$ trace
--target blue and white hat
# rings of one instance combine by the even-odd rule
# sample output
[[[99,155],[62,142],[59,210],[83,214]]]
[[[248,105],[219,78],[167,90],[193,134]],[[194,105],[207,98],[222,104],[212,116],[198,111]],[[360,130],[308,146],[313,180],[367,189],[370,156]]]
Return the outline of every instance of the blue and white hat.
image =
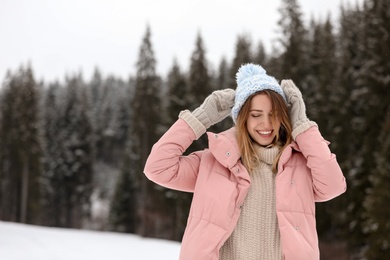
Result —
[[[287,103],[285,95],[281,87],[275,78],[267,75],[265,70],[259,65],[253,64],[243,64],[239,69],[236,75],[237,86],[235,94],[235,102],[231,112],[233,120],[235,123],[238,115],[243,105],[247,101],[248,97],[257,92],[267,89],[274,91],[282,96]]]

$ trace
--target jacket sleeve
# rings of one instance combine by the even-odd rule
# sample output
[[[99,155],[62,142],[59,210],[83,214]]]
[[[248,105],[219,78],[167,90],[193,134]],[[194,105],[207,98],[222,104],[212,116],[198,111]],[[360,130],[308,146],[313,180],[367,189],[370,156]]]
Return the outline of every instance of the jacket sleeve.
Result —
[[[331,153],[328,144],[324,139],[316,126],[314,126],[296,137],[296,141],[302,153],[306,159],[308,168],[311,170],[313,181],[314,196],[316,201],[326,201],[338,196],[346,191],[346,181],[341,169],[336,159],[335,154]]]
[[[183,119],[178,119],[153,147],[145,165],[144,172],[148,179],[160,185],[168,188],[182,191],[193,192],[197,177],[202,151],[196,152],[184,157],[183,154],[196,138],[194,131],[191,128]]]

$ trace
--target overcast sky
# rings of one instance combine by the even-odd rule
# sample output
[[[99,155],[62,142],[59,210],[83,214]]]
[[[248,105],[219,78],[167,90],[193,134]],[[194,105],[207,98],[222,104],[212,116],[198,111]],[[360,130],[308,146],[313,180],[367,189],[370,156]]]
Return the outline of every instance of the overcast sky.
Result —
[[[224,55],[229,61],[234,53],[237,36],[245,33],[251,36],[254,45],[261,39],[269,51],[277,35],[277,22],[280,17],[277,10],[280,5],[281,0],[130,0],[0,0],[0,82],[2,82],[8,69],[15,70],[23,64],[30,62],[37,79],[46,81],[62,80],[67,73],[83,72],[84,79],[89,80],[95,67],[99,67],[104,75],[112,74],[125,79],[134,74],[140,45],[148,24],[150,25],[152,36],[151,40],[157,62],[157,72],[164,78],[172,65],[175,56],[183,70],[187,70],[191,54],[195,47],[196,33],[201,32],[206,50],[206,57],[215,69]],[[298,0],[306,22],[311,16],[324,19],[329,11],[334,20],[338,19],[340,5],[347,2],[351,3],[362,2],[362,0]]]

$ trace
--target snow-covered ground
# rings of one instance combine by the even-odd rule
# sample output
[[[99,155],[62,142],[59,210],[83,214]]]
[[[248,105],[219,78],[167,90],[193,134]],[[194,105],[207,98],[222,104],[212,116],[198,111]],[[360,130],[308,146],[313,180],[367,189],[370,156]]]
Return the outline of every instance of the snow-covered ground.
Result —
[[[0,260],[106,260],[110,259],[121,260],[173,260],[178,259],[179,253],[180,243],[158,239],[142,238],[136,235],[106,232],[51,228],[0,221]]]

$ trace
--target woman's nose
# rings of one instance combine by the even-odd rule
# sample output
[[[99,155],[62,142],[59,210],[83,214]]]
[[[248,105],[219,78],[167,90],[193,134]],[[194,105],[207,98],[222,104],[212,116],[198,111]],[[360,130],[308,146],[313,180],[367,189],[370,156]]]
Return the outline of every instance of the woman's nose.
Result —
[[[272,127],[272,123],[269,117],[264,117],[263,121],[262,119],[261,125],[266,128],[270,127],[271,125]]]

